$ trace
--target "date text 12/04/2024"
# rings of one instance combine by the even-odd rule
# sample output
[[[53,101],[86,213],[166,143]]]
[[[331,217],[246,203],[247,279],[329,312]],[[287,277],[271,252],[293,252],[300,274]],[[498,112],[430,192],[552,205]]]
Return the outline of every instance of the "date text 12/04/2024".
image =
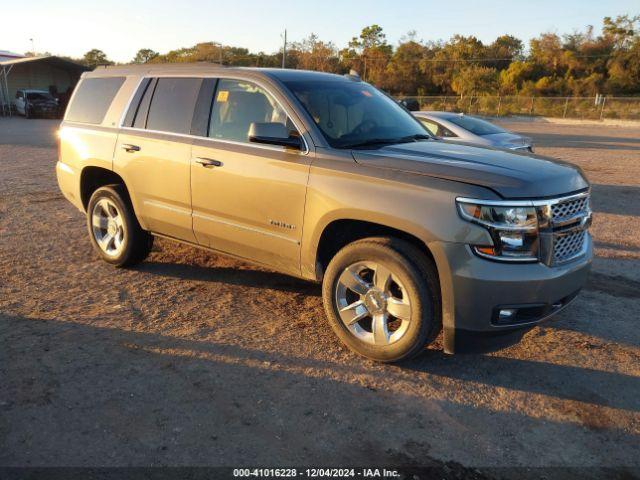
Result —
[[[286,468],[279,469],[277,468],[264,469],[260,468],[254,469],[247,468],[245,469],[233,469],[233,476],[237,478],[247,477],[248,478],[272,478],[276,477],[285,478],[295,478],[299,477],[308,478],[398,478],[402,475],[397,470],[382,468],[363,468],[359,469],[353,468],[308,468],[304,469]]]

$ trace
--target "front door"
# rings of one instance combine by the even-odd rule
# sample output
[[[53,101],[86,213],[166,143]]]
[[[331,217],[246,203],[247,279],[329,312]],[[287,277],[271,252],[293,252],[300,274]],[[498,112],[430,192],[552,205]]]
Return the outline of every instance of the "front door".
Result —
[[[282,122],[295,136],[300,134],[281,105],[264,89],[248,81],[221,79],[218,85],[209,124],[208,137],[194,140],[191,155],[191,183],[194,232],[199,243],[208,247],[265,264],[292,274],[299,274],[300,251],[306,191],[310,162],[310,153],[278,146],[263,145],[249,142],[248,134],[251,122]]]

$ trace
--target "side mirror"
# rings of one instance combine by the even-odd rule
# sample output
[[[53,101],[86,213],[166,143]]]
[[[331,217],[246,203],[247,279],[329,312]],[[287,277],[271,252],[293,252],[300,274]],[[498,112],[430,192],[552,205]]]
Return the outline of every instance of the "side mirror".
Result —
[[[291,136],[290,137],[289,132],[284,124],[276,122],[253,122],[250,126],[248,136],[250,142],[288,147],[300,150],[302,149],[302,142],[299,137]]]

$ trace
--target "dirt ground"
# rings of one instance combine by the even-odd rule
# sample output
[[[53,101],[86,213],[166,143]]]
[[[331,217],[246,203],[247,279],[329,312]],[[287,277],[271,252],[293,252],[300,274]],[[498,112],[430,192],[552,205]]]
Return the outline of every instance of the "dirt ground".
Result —
[[[593,184],[595,259],[590,283],[573,305],[553,320],[528,332],[520,343],[494,352],[447,356],[434,347],[413,361],[395,366],[380,365],[361,359],[342,348],[325,322],[318,286],[167,241],[158,241],[148,261],[134,269],[118,270],[98,260],[89,246],[83,215],[60,196],[55,179],[54,120],[0,119],[0,466],[326,465],[443,465],[466,467],[527,466],[640,467],[640,129],[596,126],[565,126],[536,123],[513,123],[506,126],[534,137],[538,153],[580,164]]]

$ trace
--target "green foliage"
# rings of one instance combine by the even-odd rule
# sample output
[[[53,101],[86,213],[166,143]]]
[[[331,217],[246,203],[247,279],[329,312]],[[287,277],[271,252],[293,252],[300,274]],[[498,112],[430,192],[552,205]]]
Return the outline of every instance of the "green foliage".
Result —
[[[492,94],[496,93],[497,87],[497,72],[495,68],[473,65],[469,65],[463,67],[454,74],[451,84],[452,89],[461,96],[483,94]]]
[[[420,43],[412,39],[402,43],[398,46],[387,64],[384,74],[379,85],[383,88],[396,93],[405,94],[411,94],[417,92],[423,92],[434,89],[428,82],[428,77],[424,75],[424,70],[421,60],[425,53],[425,47]]]
[[[160,55],[155,51],[151,49],[140,49],[135,56],[132,63],[142,64],[147,63]]]
[[[91,68],[101,65],[111,65],[114,63],[108,59],[106,55],[102,50],[96,49],[92,49],[86,53],[81,60],[81,63]]]
[[[376,24],[367,26],[342,49],[312,33],[305,39],[289,44],[286,53],[286,67],[340,73],[354,69],[366,80],[394,94],[405,95],[438,95],[479,96],[498,95],[547,96],[592,96],[598,93],[614,95],[640,95],[640,15],[603,18],[602,34],[595,37],[592,27],[560,36],[554,33],[544,33],[530,40],[527,53],[523,41],[510,35],[501,35],[487,45],[474,36],[455,35],[448,41],[424,42],[416,38],[415,32],[410,32],[395,46],[389,44],[382,27]],[[209,62],[238,66],[281,67],[282,51],[269,54],[212,42],[207,42],[161,54],[149,49],[139,49],[132,63],[191,62]],[[101,50],[90,50],[81,61],[90,66],[112,63]]]
[[[640,15],[632,17],[626,15],[619,16],[614,20],[609,17],[605,17],[603,21],[603,33],[604,37],[610,39],[615,44],[618,49],[623,49],[636,39],[640,28]]]
[[[336,48],[332,42],[322,42],[317,35],[313,33],[300,42],[292,43],[289,48],[289,60],[296,64],[296,68],[307,70],[330,72],[340,72],[340,67]]]
[[[513,61],[508,67],[507,69],[501,71],[499,75],[500,88],[501,94],[519,94],[531,83],[531,79],[537,77],[537,66],[528,61]]]
[[[348,47],[340,52],[341,62],[347,70],[353,69],[362,73],[362,78],[375,84],[381,84],[384,80],[385,70],[393,52],[393,47],[387,43],[382,27],[376,24],[363,28],[359,37],[353,37],[349,43]]]

